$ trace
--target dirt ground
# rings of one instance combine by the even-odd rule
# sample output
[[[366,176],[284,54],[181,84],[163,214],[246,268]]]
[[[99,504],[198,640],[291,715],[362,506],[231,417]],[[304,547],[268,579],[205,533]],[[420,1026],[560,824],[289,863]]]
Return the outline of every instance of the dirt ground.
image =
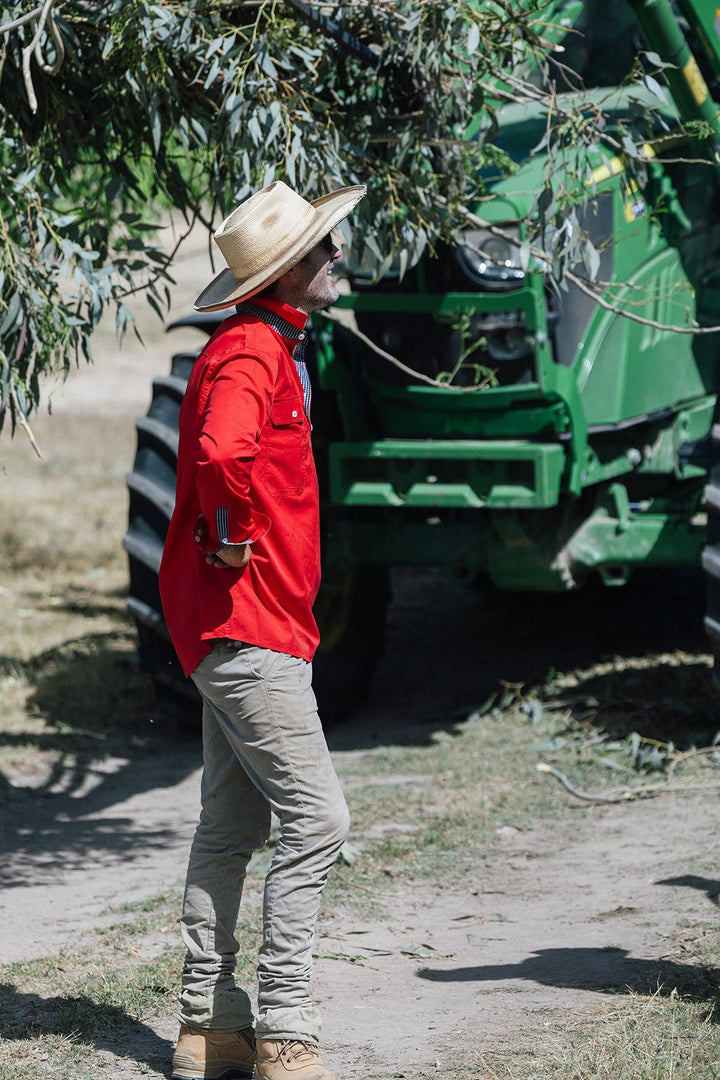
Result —
[[[394,882],[391,897],[383,900],[383,915],[352,918],[330,911],[321,921],[315,987],[323,1013],[328,1063],[346,1078],[411,1076],[447,1066],[458,1052],[473,1048],[476,1077],[522,1048],[552,1049],[571,1018],[590,1015],[629,987],[646,985],[679,927],[718,918],[718,795],[673,796],[630,804],[594,807],[557,792],[577,809],[562,831],[538,819],[531,828],[505,827],[491,855],[459,881],[440,877],[418,893]],[[463,717],[500,679],[536,679],[552,665],[580,664],[611,652],[674,648],[700,639],[698,597],[681,604],[652,585],[621,600],[485,603],[481,598],[430,573],[396,575],[386,654],[369,699],[328,736],[340,770],[369,747],[422,735],[436,716]],[[7,841],[0,871],[0,957],[4,963],[55,953],[113,919],[112,909],[181,881],[198,804],[199,750],[194,740],[169,743],[165,753],[141,760],[118,757],[71,784],[66,776],[42,796],[5,787],[0,800],[0,833]],[[162,371],[169,346],[149,322],[147,352],[130,342],[118,351],[109,332],[101,334],[96,365],[75,375],[54,398],[54,417],[38,419],[37,436],[53,456],[53,426],[64,413],[128,417],[128,468],[133,452],[132,420],[146,410],[151,376]],[[175,1025],[148,1017],[147,1045],[114,1076],[166,1075]],[[180,314],[209,273],[196,246],[180,268],[175,310]],[[22,524],[23,507],[5,505],[4,511]],[[18,618],[16,596],[1,617]],[[684,965],[674,958],[670,968],[681,983]],[[199,340],[185,330],[172,347]],[[365,958],[358,964],[341,958],[358,952]]]

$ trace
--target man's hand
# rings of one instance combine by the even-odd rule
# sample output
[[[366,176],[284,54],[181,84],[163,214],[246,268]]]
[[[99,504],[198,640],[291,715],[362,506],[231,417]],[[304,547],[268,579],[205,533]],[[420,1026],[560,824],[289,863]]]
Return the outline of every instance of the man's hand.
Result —
[[[218,552],[206,555],[206,561],[208,565],[218,568],[232,568],[241,569],[249,563],[252,557],[252,548],[251,544],[243,544],[241,545],[223,545]]]

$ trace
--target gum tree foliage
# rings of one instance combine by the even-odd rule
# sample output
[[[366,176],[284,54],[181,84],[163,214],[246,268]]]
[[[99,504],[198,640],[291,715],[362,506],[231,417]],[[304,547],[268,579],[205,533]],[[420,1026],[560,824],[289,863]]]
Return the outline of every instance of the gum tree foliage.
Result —
[[[449,0],[362,0],[306,6],[331,18],[348,40],[360,42],[376,59],[372,65],[301,14],[297,4],[258,0],[7,0],[0,16],[0,423],[23,424],[39,402],[42,376],[67,372],[90,353],[90,333],[106,307],[113,309],[120,334],[132,323],[125,300],[141,288],[160,316],[168,309],[171,255],[157,227],[162,212],[175,211],[189,229],[196,220],[214,226],[235,204],[272,179],[282,179],[310,198],[342,184],[367,183],[369,193],[354,216],[353,230],[379,268],[394,254],[402,268],[412,263],[426,244],[450,239],[482,194],[482,174],[508,164],[492,144],[496,103],[542,92],[524,81],[530,69],[543,69],[552,12],[562,6],[549,0]],[[579,147],[598,118],[580,112],[556,118],[559,143]],[[482,117],[480,138],[461,137],[476,114]],[[558,206],[538,202],[541,217],[559,213]],[[577,256],[592,264],[593,252],[584,250]]]
[[[283,179],[310,198],[342,184],[368,183],[369,193],[355,219],[355,229],[379,264],[390,250],[408,263],[428,239],[452,234],[456,207],[476,199],[480,168],[496,157],[491,148],[459,138],[472,115],[483,108],[483,84],[496,70],[517,68],[538,46],[540,2],[528,0],[526,12],[502,0],[477,9],[464,1],[360,0],[322,8],[342,30],[364,43],[379,59],[374,70],[284,3],[181,0],[16,0],[4,3],[0,21],[0,421],[23,424],[38,402],[42,375],[66,372],[82,358],[90,359],[90,333],[106,307],[113,308],[120,333],[132,323],[124,300],[141,287],[159,314],[167,309],[170,272],[158,221],[162,209],[178,211],[188,227],[196,220],[215,225],[232,206],[272,179]]]

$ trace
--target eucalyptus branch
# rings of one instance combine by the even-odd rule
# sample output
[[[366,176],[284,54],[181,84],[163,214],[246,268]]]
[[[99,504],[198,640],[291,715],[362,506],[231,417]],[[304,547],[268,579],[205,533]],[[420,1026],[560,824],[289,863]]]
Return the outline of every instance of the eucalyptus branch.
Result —
[[[576,286],[579,290],[592,299],[601,307],[611,313],[618,315],[645,326],[666,332],[697,336],[704,336],[720,332],[720,325],[709,327],[687,327],[670,324],[666,324],[638,315],[606,300],[587,280],[571,271],[565,270],[565,277]]]
[[[526,81],[515,76],[509,72],[503,72],[502,79],[515,89],[515,94],[498,87],[493,87],[493,94],[503,99],[514,103],[521,104],[531,101],[546,108],[548,103],[548,92],[535,87]],[[557,116],[566,121],[570,121],[576,119],[578,115],[577,110],[566,108],[559,103],[558,96],[553,92],[552,99],[555,112]],[[622,142],[603,129],[602,134],[603,143],[609,146],[620,154],[626,153]],[[601,104],[586,100],[587,109],[592,112],[596,121],[602,118],[603,114]],[[596,130],[591,127],[591,131]]]
[[[473,386],[456,386],[444,381],[433,378],[408,366],[396,357],[381,348],[370,338],[357,328],[354,323],[330,310],[323,312],[323,317],[343,327],[351,333],[375,354],[392,364],[404,373],[430,386],[448,391],[463,393],[473,393],[482,390],[487,384],[488,380]]]
[[[60,71],[65,59],[65,44],[55,21],[52,17],[49,22],[49,28],[55,47],[56,55],[53,64],[48,64],[43,55],[39,43],[35,51],[36,59],[42,71],[51,76],[56,74]]]
[[[8,23],[0,24],[0,35],[8,33],[36,19],[42,13],[43,5],[41,5],[27,13]]]
[[[609,804],[626,802],[637,797],[626,790],[618,794],[589,792],[575,787],[561,771],[546,763],[541,762],[536,766],[537,771],[549,774],[559,781],[564,788],[575,797],[581,800],[600,803]]]
[[[21,407],[18,399],[16,390],[13,388],[10,392],[15,418],[17,422],[23,430],[37,456],[43,460],[43,455],[33,433],[24,411]]]
[[[607,300],[598,289],[586,279],[570,270],[564,269],[564,277],[605,310],[651,328],[667,332],[698,336],[720,333],[720,325],[711,327],[690,327],[663,323],[637,314]],[[466,207],[458,206],[456,211],[470,224],[517,244],[516,238],[510,236],[501,228],[477,216]],[[553,262],[553,255],[534,245],[530,245],[529,253],[546,266]],[[550,271],[539,267],[536,269],[547,275]]]
[[[549,166],[562,170],[561,151],[578,131],[583,144],[601,136],[608,155],[622,154],[624,131],[600,132],[602,109],[592,96],[573,95],[576,108],[557,90],[570,75],[553,54],[548,95],[522,78],[529,66],[542,67],[544,54],[557,51],[540,3],[531,13],[509,0],[495,0],[489,9],[464,0],[449,7],[433,0],[406,5],[393,0],[303,0],[314,15],[329,15],[343,31],[383,53],[381,78],[369,80],[362,64],[341,62],[320,31],[301,26],[290,5],[279,0],[175,0],[129,3],[118,0],[78,0],[71,6],[56,0],[15,0],[0,30],[0,70],[4,64],[0,128],[7,147],[0,177],[3,224],[2,344],[26,419],[37,406],[42,377],[89,353],[90,333],[100,310],[145,287],[161,305],[169,262],[137,233],[122,234],[117,213],[107,214],[107,200],[117,200],[121,214],[144,216],[159,197],[187,217],[208,224],[216,209],[247,198],[271,167],[308,199],[337,181],[370,179],[368,197],[358,210],[358,223],[379,263],[393,250],[408,265],[420,256],[423,237],[431,245],[448,236],[458,202],[476,206],[462,184],[478,185],[487,168],[501,169],[508,156],[488,141],[456,143],[481,108],[493,119],[493,107],[509,99],[549,105],[546,137]],[[360,341],[412,379],[448,391],[474,393],[479,387],[458,387],[416,371],[354,330]],[[570,264],[574,278],[582,274],[581,232],[557,237],[561,269]],[[61,18],[70,8],[81,24],[81,48],[65,51]],[[42,79],[61,67],[61,76],[52,81],[53,110],[42,110]],[[560,180],[553,181],[559,223],[578,191],[558,192]],[[593,297],[614,311],[615,292],[582,281]],[[60,283],[74,280],[82,299],[69,298]],[[30,341],[37,352],[32,380],[27,378]],[[29,327],[21,355],[16,352],[24,318]],[[178,162],[178,151],[188,158],[190,182]],[[407,92],[422,83],[422,106]],[[47,298],[43,308],[28,303],[29,294]],[[552,246],[550,239],[537,236],[536,248]],[[76,162],[77,169],[58,169],[57,162]],[[667,138],[660,147],[681,157]]]
[[[664,148],[685,144],[689,141],[689,134],[682,130],[664,134],[647,135],[636,143],[639,162],[649,162],[661,153],[664,164],[706,164],[714,168],[713,162],[707,157],[667,157]],[[513,80],[518,92],[511,92],[500,87],[493,87],[493,94],[504,101],[514,104],[525,104],[529,100],[549,108],[548,91],[539,90],[523,80]],[[625,145],[604,128],[601,135],[603,143],[612,149],[620,156],[627,158],[627,151]],[[568,122],[578,118],[577,112],[560,106],[558,94],[551,93],[552,107],[559,119]],[[592,103],[594,118],[587,121],[589,142],[599,129],[592,127],[593,122],[597,123],[603,116],[602,103]],[[510,80],[503,72],[503,78]]]
[[[64,46],[52,14],[52,9],[57,0],[45,0],[39,11],[39,18],[35,34],[31,42],[22,51],[22,72],[29,105],[32,112],[37,113],[37,101],[30,68],[30,62],[33,54],[41,70],[54,75],[60,68],[64,59]],[[56,47],[56,60],[54,65],[50,66],[46,64],[41,49],[41,42],[47,19]]]

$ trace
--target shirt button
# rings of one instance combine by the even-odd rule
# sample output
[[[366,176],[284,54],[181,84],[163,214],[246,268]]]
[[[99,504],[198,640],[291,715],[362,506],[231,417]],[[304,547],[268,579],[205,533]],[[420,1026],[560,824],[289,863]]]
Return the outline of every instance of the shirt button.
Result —
[[[292,413],[292,417],[295,418],[299,415],[298,414],[297,410],[293,410]]]
[[[304,340],[306,337],[306,332],[304,331],[303,330],[300,334],[299,340]]]

